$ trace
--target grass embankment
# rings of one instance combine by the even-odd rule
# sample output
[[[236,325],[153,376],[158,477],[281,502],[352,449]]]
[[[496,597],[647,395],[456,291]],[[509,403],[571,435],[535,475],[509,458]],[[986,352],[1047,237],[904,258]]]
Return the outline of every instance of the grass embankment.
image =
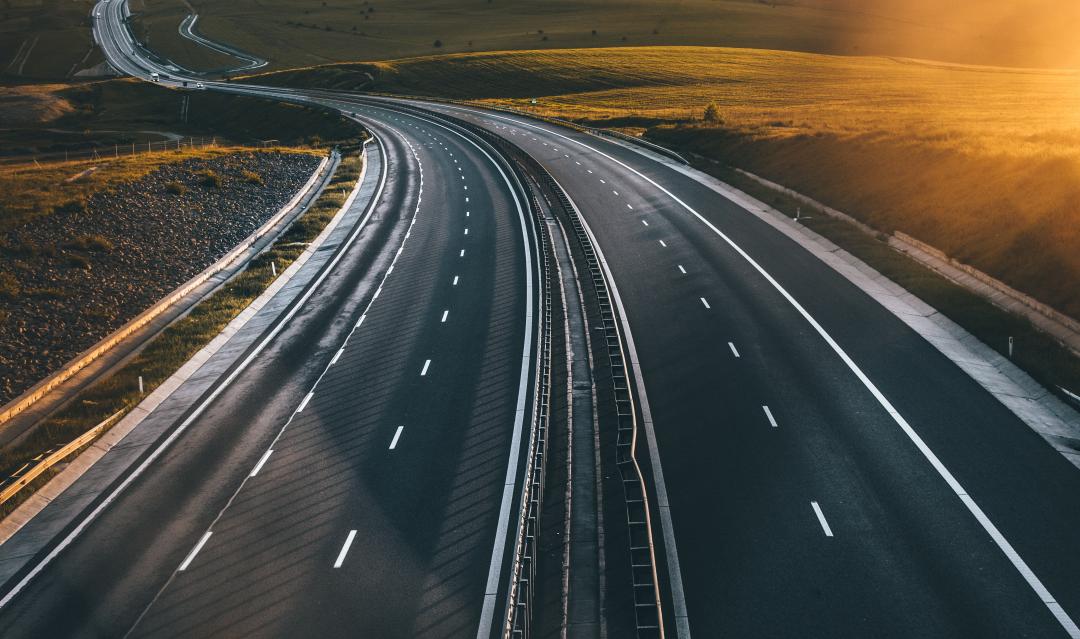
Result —
[[[593,47],[678,45],[729,46],[852,55],[861,54],[895,55],[962,62],[1019,66],[1080,66],[1080,51],[1074,34],[1080,29],[1080,5],[1051,0],[958,0],[947,3],[931,0],[684,0],[677,2],[578,0],[571,2],[540,0],[356,0],[232,0],[226,3],[197,0],[142,0],[133,19],[139,33],[166,56],[198,69],[203,55],[177,33],[177,25],[190,11],[191,1],[200,15],[198,29],[206,36],[238,47],[271,61],[271,70],[346,60],[384,60],[446,52],[494,51]]]
[[[115,144],[125,145],[163,139],[162,132],[178,135],[212,137],[248,144],[271,140],[281,145],[294,146],[304,145],[323,146],[354,139],[360,132],[359,126],[331,111],[281,103],[254,97],[223,94],[211,91],[182,91],[132,80],[110,80],[81,84],[57,84],[0,88],[0,119],[6,126],[0,130],[0,155],[31,155],[41,153],[62,153],[66,149],[82,152],[95,147],[111,155]],[[187,99],[186,117],[182,117],[181,106]]]
[[[146,393],[151,392],[216,335],[274,281],[271,263],[275,264],[279,274],[301,255],[306,244],[317,236],[346,200],[342,192],[351,189],[360,175],[363,162],[352,146],[353,154],[343,161],[325,191],[309,210],[275,241],[271,248],[254,259],[246,269],[197,306],[188,314],[168,327],[121,369],[82,392],[66,407],[40,424],[30,436],[16,446],[0,452],[0,473],[8,474],[43,452],[67,443],[119,410],[130,410],[145,397],[138,393],[138,377],[143,376]],[[0,517],[5,516],[56,473],[44,474],[6,503],[0,506]]]
[[[257,77],[281,82],[365,86],[382,91],[478,100],[601,125],[626,128],[767,177],[845,211],[885,232],[902,230],[1074,316],[1080,316],[1080,162],[1080,80],[1076,72],[971,67],[871,57],[839,57],[772,51],[709,48],[657,48],[518,52],[455,55],[362,65],[337,65]],[[709,103],[717,106],[719,121],[704,123],[702,114]]]

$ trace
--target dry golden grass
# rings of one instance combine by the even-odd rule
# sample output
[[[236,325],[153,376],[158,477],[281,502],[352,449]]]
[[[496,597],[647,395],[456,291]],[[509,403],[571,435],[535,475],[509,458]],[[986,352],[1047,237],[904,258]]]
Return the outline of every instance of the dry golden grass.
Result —
[[[0,120],[7,126],[31,125],[48,123],[74,111],[74,105],[59,92],[67,85],[27,85],[7,87],[0,87]]]
[[[279,80],[361,86],[395,93],[451,97],[534,110],[541,114],[647,131],[649,136],[769,177],[861,218],[885,231],[903,230],[1075,316],[1080,316],[1080,78],[1075,71],[976,67],[877,57],[844,57],[789,52],[721,48],[667,47],[460,54],[360,65],[337,65],[276,75]],[[708,103],[718,105],[721,122],[704,123],[701,116]]]

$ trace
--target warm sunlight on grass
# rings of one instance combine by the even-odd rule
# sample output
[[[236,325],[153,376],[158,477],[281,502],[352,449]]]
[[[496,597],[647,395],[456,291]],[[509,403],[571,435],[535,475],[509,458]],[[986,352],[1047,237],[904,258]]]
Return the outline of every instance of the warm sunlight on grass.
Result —
[[[640,131],[658,140],[764,175],[863,219],[884,231],[903,230],[1079,318],[1080,250],[1080,98],[1080,74],[1074,71],[975,67],[879,57],[845,57],[748,49],[671,47],[486,53],[408,59],[384,63],[327,66],[257,78],[263,80],[467,99]],[[709,103],[717,106],[718,120],[704,123],[703,112]]]

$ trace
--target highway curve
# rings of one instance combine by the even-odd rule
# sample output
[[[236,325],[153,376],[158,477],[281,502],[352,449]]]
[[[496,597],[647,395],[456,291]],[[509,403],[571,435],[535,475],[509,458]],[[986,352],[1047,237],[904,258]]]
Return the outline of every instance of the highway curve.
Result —
[[[518,116],[449,105],[410,103],[484,126],[530,153],[557,179],[586,221],[604,258],[624,327],[644,435],[638,451],[649,479],[667,636],[819,636],[1080,637],[1080,554],[1071,550],[1080,522],[1078,471],[990,394],[887,309],[802,247],[685,169],[617,143]],[[500,528],[499,500],[509,449],[531,298],[524,265],[531,255],[507,187],[478,151],[439,123],[395,110],[395,102],[300,91],[207,84],[211,88],[324,103],[358,114],[385,142],[393,181],[369,249],[341,267],[245,382],[232,388],[207,415],[216,428],[197,429],[0,612],[3,635],[108,634],[135,626],[135,634],[357,634],[368,636],[487,636],[480,609]],[[126,40],[117,1],[98,35],[115,66],[140,77],[170,70]],[[380,295],[357,283],[383,272],[411,222],[425,170],[419,221]],[[304,397],[370,302],[367,318],[306,403]],[[273,451],[255,477],[245,478],[271,447]]]
[[[507,516],[499,511],[508,465],[514,467],[521,447],[514,448],[533,368],[534,250],[519,198],[492,160],[468,139],[421,119],[403,115],[367,123],[385,148],[388,181],[366,230],[280,335],[169,450],[0,612],[0,634],[6,637],[95,636],[335,636],[343,632],[387,638],[476,634],[494,549]]]

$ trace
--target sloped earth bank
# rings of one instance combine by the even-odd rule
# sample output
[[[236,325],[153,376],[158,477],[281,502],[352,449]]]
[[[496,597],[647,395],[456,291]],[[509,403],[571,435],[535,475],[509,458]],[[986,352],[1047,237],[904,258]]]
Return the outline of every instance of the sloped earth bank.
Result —
[[[215,262],[277,212],[303,186],[317,166],[320,158],[309,154],[251,152],[168,164],[140,179],[89,197],[85,208],[70,207],[0,235],[0,406],[12,399]]]

